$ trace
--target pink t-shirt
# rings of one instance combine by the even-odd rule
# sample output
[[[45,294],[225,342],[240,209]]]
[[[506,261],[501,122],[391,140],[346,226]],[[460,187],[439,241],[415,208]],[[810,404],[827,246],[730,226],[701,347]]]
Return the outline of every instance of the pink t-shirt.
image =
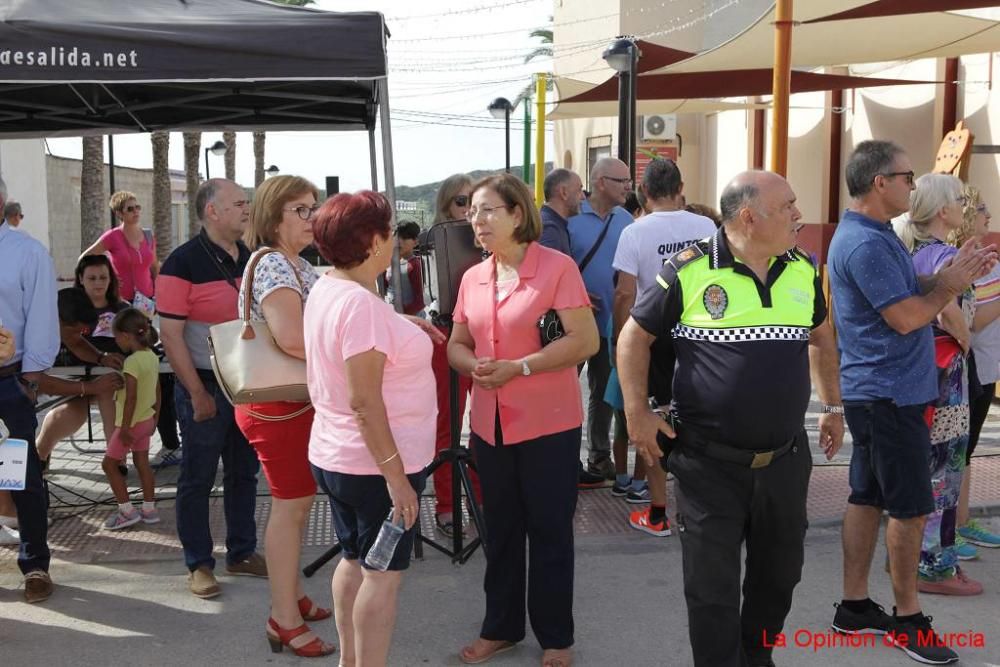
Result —
[[[518,360],[542,349],[538,321],[549,309],[566,310],[590,306],[585,286],[576,264],[569,256],[536,243],[530,243],[518,271],[518,283],[502,301],[496,303],[495,261],[492,257],[469,269],[463,276],[453,315],[454,321],[467,324],[475,345],[475,356],[506,360]],[[557,371],[533,373],[529,376],[517,376],[497,390],[487,390],[473,383],[471,407],[471,430],[489,444],[495,444],[494,428],[498,403],[505,446],[580,427],[583,419],[582,400],[576,368],[571,367]]]
[[[349,401],[345,361],[372,348],[386,355],[382,385],[382,394],[391,431],[407,474],[419,472],[433,459],[437,409],[436,385],[431,366],[432,340],[420,328],[399,315],[376,295],[354,281],[323,275],[311,290],[304,314],[304,332],[309,394],[316,410],[309,446],[309,461],[324,470],[359,475],[382,474],[363,439]]]
[[[154,297],[154,285],[151,269],[155,255],[155,241],[147,240],[145,230],[138,250],[131,245],[119,226],[105,232],[99,239],[104,245],[120,284],[120,297],[124,300],[131,302],[134,297],[136,288],[141,293],[150,298]]]

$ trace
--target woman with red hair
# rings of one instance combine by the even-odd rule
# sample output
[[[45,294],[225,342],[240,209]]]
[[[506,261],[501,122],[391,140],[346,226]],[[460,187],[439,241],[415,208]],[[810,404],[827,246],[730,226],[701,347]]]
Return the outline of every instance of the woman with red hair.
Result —
[[[386,664],[395,617],[402,572],[408,567],[426,468],[434,454],[436,406],[435,380],[431,368],[432,340],[442,341],[444,336],[425,320],[397,314],[375,291],[376,280],[392,262],[391,206],[384,196],[367,190],[352,194],[342,193],[328,200],[315,215],[314,240],[321,255],[332,267],[315,285],[305,308],[304,331],[308,388],[316,412],[309,442],[309,457],[318,486],[329,495],[333,525],[345,555],[333,574],[334,609],[344,664]],[[364,561],[387,517],[406,528],[385,571],[374,570]]]

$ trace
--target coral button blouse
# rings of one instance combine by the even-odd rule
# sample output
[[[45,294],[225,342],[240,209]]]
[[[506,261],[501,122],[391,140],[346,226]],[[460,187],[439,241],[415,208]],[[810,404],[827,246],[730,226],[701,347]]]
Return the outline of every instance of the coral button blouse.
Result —
[[[519,360],[542,349],[538,321],[549,309],[565,310],[590,306],[585,286],[575,262],[567,255],[532,242],[527,247],[523,261],[519,267],[517,284],[509,294],[498,302],[496,296],[496,273],[495,258],[491,257],[468,270],[463,276],[453,316],[454,321],[466,324],[474,341],[476,358],[490,357],[499,360]],[[471,406],[471,430],[490,445],[495,445],[494,429],[498,410],[504,445],[512,445],[581,426],[583,419],[582,399],[576,367],[515,377],[499,389],[489,390],[473,384]]]

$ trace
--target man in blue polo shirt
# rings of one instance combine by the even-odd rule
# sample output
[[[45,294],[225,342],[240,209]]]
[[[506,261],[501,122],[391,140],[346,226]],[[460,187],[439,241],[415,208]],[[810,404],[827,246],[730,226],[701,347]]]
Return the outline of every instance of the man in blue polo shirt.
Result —
[[[922,614],[917,594],[917,569],[925,518],[934,508],[929,466],[930,439],[923,409],[937,394],[933,338],[929,324],[943,308],[997,262],[993,246],[978,250],[973,242],[965,245],[951,263],[933,276],[916,276],[910,256],[889,225],[889,220],[907,211],[915,176],[909,159],[899,146],[887,141],[866,141],[859,144],[846,165],[846,179],[852,203],[843,216],[829,248],[828,262],[839,346],[843,408],[853,439],[850,475],[851,492],[843,524],[844,594],[831,627],[845,634],[869,633],[888,634],[891,642],[917,661],[938,665],[957,661],[958,657],[946,644],[926,640],[933,634],[929,617]],[[883,510],[889,513],[886,535],[896,607],[891,617],[869,598],[868,577]]]
[[[610,371],[609,341],[614,290],[614,274],[613,261],[621,233],[634,219],[622,206],[633,186],[628,166],[616,158],[602,158],[596,162],[591,171],[591,195],[580,205],[580,213],[569,220],[570,252],[580,268],[588,292],[591,298],[601,339],[598,352],[586,362],[589,390],[587,421],[587,435],[590,446],[588,461],[590,472],[602,475],[607,479],[614,479],[614,466],[611,460],[610,428],[614,410],[603,400]]]
[[[584,198],[582,182],[579,176],[570,170],[559,168],[551,171],[544,179],[543,190],[545,201],[540,211],[543,228],[539,243],[544,246],[557,250],[567,255],[572,255],[568,227],[568,219],[580,213],[580,205]]]

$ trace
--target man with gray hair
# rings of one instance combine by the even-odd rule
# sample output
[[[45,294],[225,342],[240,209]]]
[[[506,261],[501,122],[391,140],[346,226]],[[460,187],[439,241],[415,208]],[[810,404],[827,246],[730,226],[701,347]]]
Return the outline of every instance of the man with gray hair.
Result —
[[[543,190],[545,202],[540,210],[543,228],[539,243],[544,246],[557,250],[567,255],[572,255],[568,227],[568,219],[578,214],[584,197],[582,181],[578,175],[568,169],[558,168],[548,173],[544,179]]]
[[[766,172],[744,172],[725,187],[721,202],[726,221],[714,235],[668,258],[651,288],[640,295],[618,340],[618,364],[630,434],[638,453],[653,467],[666,452],[667,467],[674,473],[690,639],[695,666],[770,667],[773,640],[782,629],[802,570],[807,519],[806,501],[812,461],[804,420],[811,394],[810,374],[824,403],[839,404],[836,350],[818,270],[795,245],[800,217],[794,192],[782,176]],[[647,377],[653,343],[657,355],[667,346],[676,357],[670,420],[649,409]],[[820,420],[820,446],[829,459],[841,445],[844,427],[839,416],[825,414]],[[741,546],[746,546],[746,574],[741,586]]]
[[[209,501],[220,459],[224,461],[224,507],[227,529],[227,572],[239,575],[268,576],[265,561],[257,551],[255,516],[258,458],[235,422],[234,409],[219,386],[212,371],[207,340],[209,326],[238,318],[238,290],[250,253],[241,240],[249,222],[249,202],[246,192],[236,183],[223,179],[212,179],[200,184],[194,204],[203,226],[199,234],[174,250],[164,262],[155,284],[165,353],[176,375],[175,404],[185,448],[177,486],[176,512],[178,533],[189,572],[189,588],[196,597],[211,598],[221,593],[214,573],[213,540],[209,525]]]
[[[612,265],[619,238],[625,227],[633,222],[633,218],[622,206],[633,186],[628,166],[618,159],[607,157],[597,161],[590,171],[591,191],[589,198],[581,203],[580,213],[569,220],[571,253],[579,267],[594,308],[599,333],[601,337],[599,351],[586,362],[589,392],[587,416],[587,437],[589,442],[588,471],[609,480],[615,478],[615,468],[611,458],[610,430],[614,410],[603,400],[610,372],[609,340],[611,333],[611,313],[614,291],[614,270]]]
[[[10,200],[3,206],[3,216],[7,223],[13,228],[19,227],[24,217],[21,205],[17,201]]]
[[[925,517],[935,509],[930,476],[931,438],[924,416],[925,406],[938,396],[933,335],[929,325],[946,304],[955,300],[974,280],[988,273],[997,262],[994,245],[977,250],[975,239],[965,244],[950,263],[933,276],[917,276],[910,256],[888,222],[909,209],[915,174],[907,154],[893,142],[872,140],[860,143],[847,161],[846,179],[852,203],[843,215],[830,245],[828,263],[840,354],[840,378],[844,405],[829,408],[844,413],[853,438],[848,506],[843,523],[844,591],[831,628],[845,634],[887,634],[890,642],[921,663],[947,664],[959,658],[944,642],[937,643],[928,617],[923,615],[918,598],[917,575]],[[888,511],[886,541],[896,606],[891,617],[869,597],[869,574],[883,511]]]

